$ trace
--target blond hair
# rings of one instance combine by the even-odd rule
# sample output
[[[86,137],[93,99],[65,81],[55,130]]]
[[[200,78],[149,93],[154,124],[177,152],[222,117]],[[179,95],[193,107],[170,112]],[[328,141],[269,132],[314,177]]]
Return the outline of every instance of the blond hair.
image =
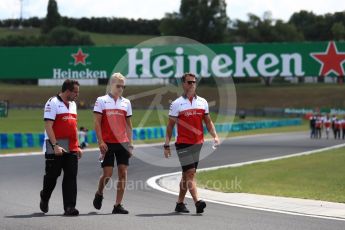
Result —
[[[116,83],[117,81],[121,81],[125,82],[125,78],[126,79],[121,73],[117,72],[115,73],[113,73],[110,78],[108,82],[107,88],[106,89],[106,93],[111,93],[111,87],[112,89],[111,85]]]
[[[117,73],[113,73],[110,79],[111,81],[111,83],[113,83],[117,81],[125,81],[126,78],[119,72],[115,72]]]

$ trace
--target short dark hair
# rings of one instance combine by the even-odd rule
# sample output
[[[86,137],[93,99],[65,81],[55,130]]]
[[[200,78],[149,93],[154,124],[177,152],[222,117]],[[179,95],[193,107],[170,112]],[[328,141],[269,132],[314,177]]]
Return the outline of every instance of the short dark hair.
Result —
[[[188,78],[188,76],[196,78],[196,75],[192,73],[188,72],[186,73],[184,73],[181,79],[183,83],[184,82],[185,82],[187,76]]]
[[[74,86],[76,85],[79,86],[79,82],[76,80],[66,79],[68,80],[65,80],[62,86],[62,92],[65,92],[67,90],[72,91],[74,90]]]

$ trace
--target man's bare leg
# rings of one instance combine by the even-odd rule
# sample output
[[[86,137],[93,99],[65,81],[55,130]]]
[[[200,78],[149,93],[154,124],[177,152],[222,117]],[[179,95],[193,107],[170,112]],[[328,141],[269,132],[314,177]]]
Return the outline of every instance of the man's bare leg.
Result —
[[[195,204],[198,200],[198,196],[196,182],[195,177],[196,173],[196,169],[194,168],[190,169],[185,172],[186,177],[186,181],[188,189],[193,199],[193,200]]]
[[[128,166],[123,164],[119,165],[118,166],[118,179],[117,188],[116,201],[115,206],[121,204],[124,194],[126,185],[127,175],[127,170]]]
[[[103,169],[103,173],[101,177],[100,178],[99,182],[98,189],[97,193],[100,195],[103,195],[103,192],[104,188],[109,181],[109,180],[112,176],[113,171],[113,167],[104,167]]]
[[[178,198],[178,202],[176,203],[183,203],[188,189],[186,177],[185,171],[184,173],[183,171],[180,183],[180,189]]]

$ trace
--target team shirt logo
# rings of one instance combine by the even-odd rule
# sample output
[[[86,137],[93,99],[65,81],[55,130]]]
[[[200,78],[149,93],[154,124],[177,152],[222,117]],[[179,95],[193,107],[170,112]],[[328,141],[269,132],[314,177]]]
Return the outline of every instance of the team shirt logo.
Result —
[[[60,97],[56,96],[50,99],[49,99],[45,106],[44,113],[44,120],[50,120],[54,121],[53,125],[53,129],[56,139],[69,139],[69,151],[78,151],[79,147],[77,135],[77,110],[75,102],[69,102],[68,106],[66,106]],[[49,139],[47,134],[45,131],[45,140]]]
[[[193,98],[192,103],[188,98],[181,96],[171,103],[169,111],[169,116],[177,117],[177,134],[176,143],[195,144],[199,144],[204,142],[204,137],[203,132],[204,134],[203,121],[204,117],[209,113],[209,109],[207,101],[204,98],[197,96]]]
[[[102,121],[101,125],[103,142],[104,141],[107,143],[123,143],[129,141],[127,133],[127,123],[126,118],[132,116],[132,109],[131,104],[129,100],[123,97],[121,97],[115,101],[110,95],[106,95],[101,97],[97,98],[94,108],[94,112],[97,113],[102,114]]]

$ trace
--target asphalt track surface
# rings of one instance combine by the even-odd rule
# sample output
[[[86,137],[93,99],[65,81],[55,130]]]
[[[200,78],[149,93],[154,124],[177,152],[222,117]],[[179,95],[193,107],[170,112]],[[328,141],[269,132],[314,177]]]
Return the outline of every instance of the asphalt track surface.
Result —
[[[161,230],[176,229],[262,229],[266,230],[293,229],[329,229],[345,229],[345,221],[321,219],[312,217],[297,216],[228,206],[219,204],[208,203],[204,215],[196,215],[194,206],[191,200],[187,199],[187,207],[191,210],[191,214],[177,214],[173,212],[177,196],[154,190],[146,185],[146,179],[156,175],[178,171],[179,167],[160,167],[147,163],[136,157],[131,158],[128,178],[132,186],[127,189],[123,204],[130,211],[129,215],[111,215],[115,193],[114,188],[106,190],[102,208],[99,212],[93,208],[92,202],[101,170],[99,165],[97,152],[87,152],[79,162],[77,207],[80,212],[80,217],[63,217],[63,212],[61,186],[61,176],[59,179],[51,199],[49,212],[44,215],[39,211],[39,193],[41,189],[44,170],[44,157],[40,155],[0,158],[0,229],[129,229],[157,229]],[[227,140],[212,154],[200,162],[200,168],[255,160],[285,155],[317,149],[343,143],[345,141],[325,140],[310,140],[307,133],[291,133],[289,134],[279,134],[230,139]],[[139,147],[143,155],[147,154],[147,157],[163,155],[161,146]],[[112,178],[116,178],[115,172]]]

